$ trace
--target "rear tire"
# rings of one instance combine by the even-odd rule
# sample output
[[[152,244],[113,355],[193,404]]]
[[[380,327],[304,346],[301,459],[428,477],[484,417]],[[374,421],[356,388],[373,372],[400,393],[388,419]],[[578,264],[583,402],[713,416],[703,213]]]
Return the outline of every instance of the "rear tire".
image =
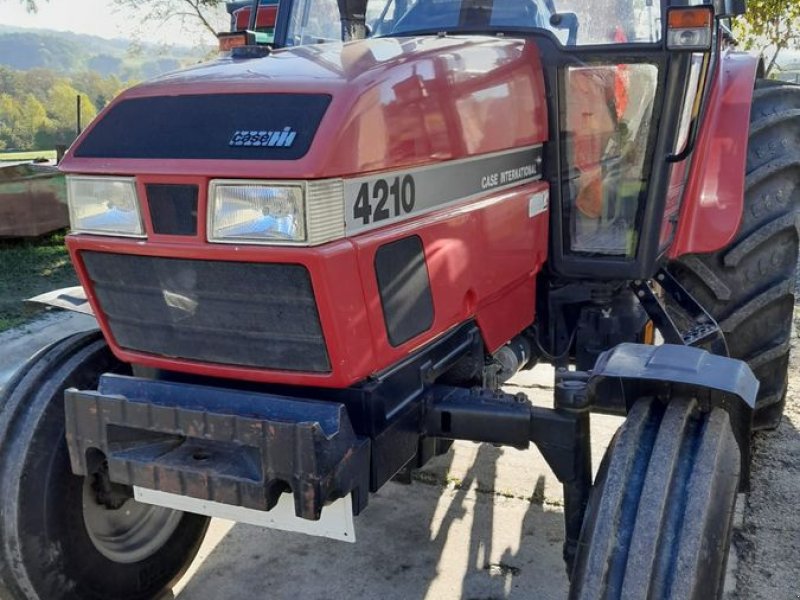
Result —
[[[725,335],[731,356],[747,361],[760,382],[753,422],[754,429],[776,428],[780,422],[786,397],[798,254],[798,212],[800,208],[800,87],[771,81],[758,81],[754,95],[750,127],[743,217],[739,230],[729,246],[715,253],[684,256],[671,264],[670,269],[680,282],[718,321]]]
[[[74,335],[57,342],[34,357],[13,378],[0,395],[0,596],[5,600],[142,600],[154,598],[170,587],[184,573],[200,547],[209,519],[143,505],[123,496],[116,504],[99,503],[89,484],[71,472],[64,427],[64,390],[69,387],[95,390],[100,374],[126,370],[113,356],[97,331]],[[133,523],[130,514],[146,516]]]
[[[740,477],[740,453],[726,412],[720,408],[702,414],[695,400],[675,399],[665,406],[658,401],[640,400],[635,404],[605,455],[588,503],[570,588],[570,599],[653,598],[679,600],[709,600],[721,597],[730,544],[734,509]]]

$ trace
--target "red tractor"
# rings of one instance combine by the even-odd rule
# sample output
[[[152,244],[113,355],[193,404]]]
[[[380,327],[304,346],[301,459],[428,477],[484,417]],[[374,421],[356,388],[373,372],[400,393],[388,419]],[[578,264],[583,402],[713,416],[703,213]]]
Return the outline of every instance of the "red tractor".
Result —
[[[759,59],[735,51],[729,20],[745,10],[741,0],[604,0],[280,0],[271,43],[261,43],[258,0],[249,10],[251,28],[222,36],[225,55],[216,61],[162,77],[121,94],[82,134],[65,157],[72,230],[66,244],[100,330],[67,338],[42,351],[17,373],[0,397],[0,588],[7,599],[144,599],[158,596],[183,573],[199,548],[211,515],[349,541],[373,491],[446,451],[454,439],[539,449],[564,488],[565,554],[573,598],[719,598],[722,588],[737,493],[748,488],[750,431],[778,426],[785,399],[798,248],[798,196],[800,192],[800,90],[764,79]],[[546,409],[500,390],[505,380],[539,362],[555,365],[554,407]],[[590,415],[597,412],[626,416],[593,480],[590,452]]]

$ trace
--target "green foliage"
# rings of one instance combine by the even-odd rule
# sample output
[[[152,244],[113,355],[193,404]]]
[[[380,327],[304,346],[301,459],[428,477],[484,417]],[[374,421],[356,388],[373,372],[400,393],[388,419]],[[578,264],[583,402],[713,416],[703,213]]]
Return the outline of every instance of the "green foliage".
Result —
[[[95,117],[98,111],[123,89],[123,85],[116,77],[102,77],[94,73],[82,73],[72,77],[64,76],[50,70],[42,69],[20,72],[0,66],[0,88],[6,92],[0,95],[0,148],[22,151],[40,148],[51,148],[58,144],[69,144],[76,136],[77,106],[77,96],[81,95],[81,122],[85,126]]]
[[[87,95],[94,106],[101,108],[110,102],[125,86],[114,74],[104,75],[93,70],[79,73],[72,77],[73,85]]]
[[[761,51],[765,56],[767,61],[767,74],[772,70],[781,51],[788,48],[797,47],[800,40],[800,2],[783,0],[748,0],[746,14],[737,20],[735,31],[738,38],[743,42],[745,49]]]
[[[80,94],[82,98],[81,122],[84,127],[123,89],[145,78],[150,78],[198,61],[208,55],[208,46],[162,48],[151,44],[133,44],[128,40],[111,40],[82,34],[14,28],[0,25],[0,149],[19,151],[54,148],[58,144],[68,144],[76,137],[76,97]],[[197,5],[203,10],[209,4],[221,4],[210,0],[204,0]],[[0,6],[7,0],[0,0]]]

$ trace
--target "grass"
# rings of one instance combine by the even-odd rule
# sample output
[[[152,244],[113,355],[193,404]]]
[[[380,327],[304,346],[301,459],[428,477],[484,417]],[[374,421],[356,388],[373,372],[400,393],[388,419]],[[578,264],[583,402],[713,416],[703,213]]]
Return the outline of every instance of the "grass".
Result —
[[[20,325],[29,320],[39,311],[34,307],[28,306],[23,302],[28,298],[55,289],[77,285],[77,280],[64,245],[64,231],[32,240],[0,240],[0,332]]]
[[[42,150],[40,151],[18,152],[0,153],[0,162],[7,161],[19,161],[34,160],[40,158],[44,158],[48,160],[55,160],[57,156],[56,150]]]

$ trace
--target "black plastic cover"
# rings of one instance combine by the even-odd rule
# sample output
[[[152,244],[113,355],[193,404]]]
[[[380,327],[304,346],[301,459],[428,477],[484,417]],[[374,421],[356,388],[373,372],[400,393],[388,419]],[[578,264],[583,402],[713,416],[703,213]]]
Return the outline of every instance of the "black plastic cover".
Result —
[[[154,233],[168,235],[193,236],[197,234],[198,202],[198,185],[162,184],[147,184],[146,189],[148,205]]]
[[[93,450],[104,453],[112,482],[259,510],[272,509],[283,492],[292,491],[297,517],[314,520],[319,519],[323,506],[352,492],[355,515],[366,506],[368,500],[370,440],[355,434],[343,404],[288,398],[275,395],[149,380],[108,374],[101,377],[98,391],[67,390],[65,398],[67,441],[73,473],[88,475]]]
[[[429,278],[422,241],[417,235],[383,245],[377,250],[375,258],[375,268],[388,337],[391,344],[397,346],[428,330],[432,326],[434,317],[433,302]]]
[[[599,357],[588,383],[588,391],[593,405],[601,412],[626,413],[639,398],[650,396],[667,400],[679,396],[696,398],[703,411],[719,406],[727,412],[741,453],[742,476],[741,489],[746,490],[749,483],[751,421],[759,386],[759,382],[746,362],[713,354],[695,347],[667,344],[658,346],[624,343],[604,353]]]
[[[199,159],[277,160],[297,160],[306,154],[331,100],[330,95],[310,94],[209,94],[134,98],[121,101],[103,115],[76,148],[74,155],[79,158]],[[279,135],[274,144],[272,134],[287,131],[281,140]]]

